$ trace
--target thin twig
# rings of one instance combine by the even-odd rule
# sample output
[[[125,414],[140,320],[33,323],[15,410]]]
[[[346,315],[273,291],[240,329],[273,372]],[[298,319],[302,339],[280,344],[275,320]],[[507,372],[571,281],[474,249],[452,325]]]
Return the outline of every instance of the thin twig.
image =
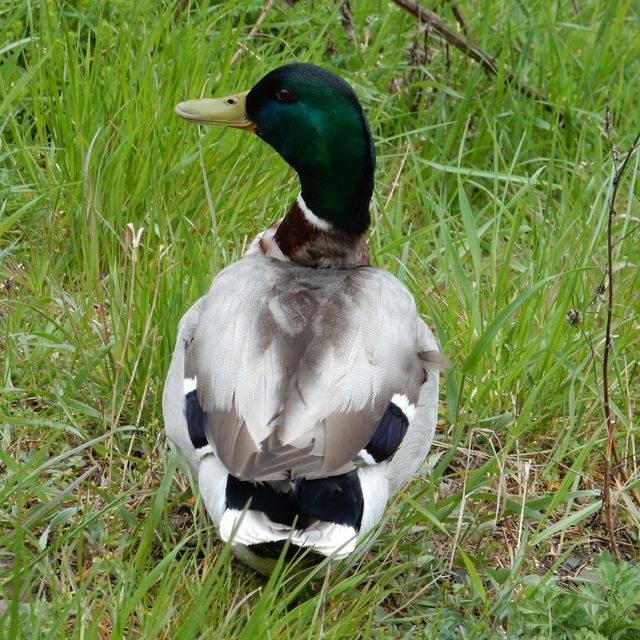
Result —
[[[611,342],[611,328],[613,303],[612,234],[612,223],[615,212],[615,199],[618,181],[616,179],[618,175],[615,158],[615,148],[613,142],[611,130],[611,114],[607,108],[605,123],[605,129],[613,159],[614,171],[613,187],[609,207],[607,225],[607,272],[608,280],[607,303],[607,314],[604,353],[603,358],[603,398],[607,438],[604,462],[604,491],[603,499],[606,524],[612,553],[619,559],[620,555],[615,536],[612,518],[611,489],[611,477],[610,473],[612,450],[614,445],[615,423],[611,414],[609,392],[608,365]]]
[[[630,236],[640,229],[640,224],[638,224],[633,227],[630,231],[620,238],[613,243],[614,247],[622,242]]]
[[[111,429],[112,435],[109,440],[108,447],[108,471],[107,476],[108,482],[107,486],[111,486],[112,480],[113,448],[113,435],[117,426],[127,394],[123,398],[120,408],[116,414],[116,406],[120,377],[123,371],[132,333],[135,299],[137,264],[137,250],[140,243],[143,227],[141,227],[136,231],[133,223],[128,223],[125,228],[124,242],[125,260],[124,273],[127,269],[127,265],[131,264],[130,288],[127,303],[127,321],[125,333],[119,358],[116,363],[115,372],[113,382],[111,404]]]
[[[478,45],[453,29],[447,24],[434,12],[427,9],[416,0],[393,0],[395,4],[412,14],[421,22],[428,25],[449,43],[480,64],[486,72],[494,76],[498,75],[500,63],[496,57],[485,51]],[[553,106],[547,102],[546,96],[542,93],[517,80],[514,73],[508,66],[504,64],[503,69],[506,77],[521,93],[530,98],[540,101],[546,110],[552,111]]]
[[[452,7],[452,11],[464,35],[468,37],[469,33],[468,23],[464,14],[462,10],[459,6],[454,4]]]
[[[273,5],[275,0],[266,0],[262,10],[255,23],[246,37],[242,46],[237,49],[231,59],[230,66],[234,66],[238,61],[243,53],[241,52],[248,50],[247,44],[256,34],[260,26],[266,18]],[[220,70],[215,77],[215,82],[219,82],[222,76],[222,72]]]
[[[628,163],[640,140],[640,131],[637,135],[625,156],[622,165],[618,167],[618,155],[613,137],[611,113],[607,107],[604,128],[612,158],[614,173],[608,208],[607,231],[606,241],[607,247],[607,311],[604,350],[602,363],[603,373],[603,405],[607,438],[604,463],[604,509],[611,550],[616,557],[620,558],[613,525],[611,497],[611,457],[615,447],[615,418],[611,409],[609,387],[609,361],[612,344],[612,329],[614,294],[613,263],[613,221],[616,214],[616,200],[619,185]],[[620,468],[619,464],[615,465]]]
[[[230,66],[234,66],[240,58],[242,51],[246,49],[246,44],[254,37],[257,32],[259,27],[263,23],[272,7],[274,3],[274,0],[267,0],[265,3],[263,8],[254,25],[245,39],[244,45],[235,52],[230,62]]]
[[[387,210],[392,199],[396,189],[400,181],[402,172],[409,153],[409,145],[407,144],[405,151],[400,163],[398,170],[394,179],[388,196],[385,202],[384,209]]]

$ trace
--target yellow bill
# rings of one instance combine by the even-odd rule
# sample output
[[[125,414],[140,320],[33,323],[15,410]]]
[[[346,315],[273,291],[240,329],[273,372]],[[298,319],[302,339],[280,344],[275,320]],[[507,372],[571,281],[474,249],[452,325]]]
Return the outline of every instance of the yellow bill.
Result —
[[[245,109],[246,97],[250,91],[221,98],[188,100],[180,103],[175,107],[176,114],[188,121],[197,123],[212,124],[251,130],[255,130],[255,124],[247,117]]]

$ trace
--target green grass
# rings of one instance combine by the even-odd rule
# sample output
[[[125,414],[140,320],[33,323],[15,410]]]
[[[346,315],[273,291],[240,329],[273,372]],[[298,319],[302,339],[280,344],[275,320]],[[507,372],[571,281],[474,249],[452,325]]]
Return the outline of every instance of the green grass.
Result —
[[[606,106],[613,110],[617,148],[625,150],[640,125],[638,89],[640,7],[637,0],[575,2],[540,0],[524,3],[478,0],[458,3],[468,18],[471,37],[548,98],[544,106],[497,79],[429,35],[427,53],[413,18],[387,1],[353,2],[353,38],[340,22],[340,3],[276,3],[245,50],[246,37],[262,10],[262,2],[195,2],[174,21],[176,3],[44,1],[0,4],[0,566],[0,638],[458,638],[638,638],[638,567],[597,556],[607,542],[600,512],[604,444],[601,367],[605,320],[604,298],[596,292],[606,268],[605,232],[613,163],[602,130]],[[427,469],[394,501],[370,551],[351,566],[310,573],[295,565],[282,565],[268,582],[230,558],[182,476],[162,432],[160,398],[178,320],[223,266],[239,258],[246,241],[284,211],[298,190],[292,172],[264,143],[242,132],[190,126],[174,117],[173,106],[184,98],[246,90],[270,69],[293,60],[311,61],[337,71],[357,89],[372,123],[378,154],[371,246],[373,260],[407,283],[454,365],[443,379],[441,421]],[[624,181],[614,224],[615,301],[611,389],[619,449],[628,467],[629,483],[613,488],[617,535],[625,559],[639,559],[640,512],[631,495],[640,485],[637,468],[640,329],[639,154],[634,155]],[[581,311],[579,326],[566,322],[570,309]],[[449,3],[436,8],[453,25]]]

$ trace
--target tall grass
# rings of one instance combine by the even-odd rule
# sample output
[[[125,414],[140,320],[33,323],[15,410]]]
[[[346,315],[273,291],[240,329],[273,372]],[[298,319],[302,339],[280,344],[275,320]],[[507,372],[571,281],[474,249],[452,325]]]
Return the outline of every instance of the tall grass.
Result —
[[[632,0],[576,2],[475,0],[460,4],[469,22],[470,37],[514,69],[518,79],[546,93],[545,104],[533,101],[417,28],[413,18],[388,2],[328,3],[275,3],[252,40],[245,39],[264,7],[260,2],[193,2],[180,13],[177,3],[46,1],[0,4],[0,323],[0,636],[13,638],[390,637],[576,637],[578,626],[631,638],[638,604],[624,599],[615,577],[634,568],[604,564],[595,579],[604,591],[561,591],[562,577],[588,565],[607,541],[601,518],[602,456],[605,440],[600,363],[605,329],[601,284],[606,266],[605,232],[613,164],[602,128],[606,106],[613,110],[617,145],[622,152],[640,124],[637,78],[640,61],[639,8]],[[256,138],[236,131],[192,127],[175,119],[173,105],[184,98],[246,90],[270,69],[293,60],[313,62],[337,71],[357,89],[371,121],[379,154],[370,245],[374,262],[406,282],[455,365],[444,379],[438,437],[424,471],[394,502],[370,550],[352,566],[314,572],[283,563],[267,582],[230,558],[176,466],[162,432],[160,396],[179,318],[223,266],[239,259],[246,241],[285,210],[298,191],[292,171]],[[626,175],[614,225],[614,338],[611,392],[619,449],[629,469],[629,483],[614,488],[617,533],[624,557],[637,560],[640,513],[630,491],[640,485],[636,464],[640,336],[638,155]],[[621,613],[619,619],[564,615],[600,598]],[[580,311],[577,325],[566,321],[571,310]],[[448,4],[437,8],[453,24]]]

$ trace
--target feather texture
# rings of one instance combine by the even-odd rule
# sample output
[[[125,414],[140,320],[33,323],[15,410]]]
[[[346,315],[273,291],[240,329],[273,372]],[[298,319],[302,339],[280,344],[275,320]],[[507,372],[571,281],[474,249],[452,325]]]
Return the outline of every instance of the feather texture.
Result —
[[[185,353],[185,377],[197,380],[197,397],[206,415],[207,437],[229,472],[240,479],[266,481],[301,475],[311,478],[344,473],[355,468],[357,455],[371,439],[394,394],[402,394],[415,404],[424,378],[424,362],[418,354],[431,348],[430,332],[417,317],[414,300],[400,282],[384,271],[369,267],[346,270],[314,270],[292,263],[255,255],[225,268],[216,278],[202,302],[200,318]]]

